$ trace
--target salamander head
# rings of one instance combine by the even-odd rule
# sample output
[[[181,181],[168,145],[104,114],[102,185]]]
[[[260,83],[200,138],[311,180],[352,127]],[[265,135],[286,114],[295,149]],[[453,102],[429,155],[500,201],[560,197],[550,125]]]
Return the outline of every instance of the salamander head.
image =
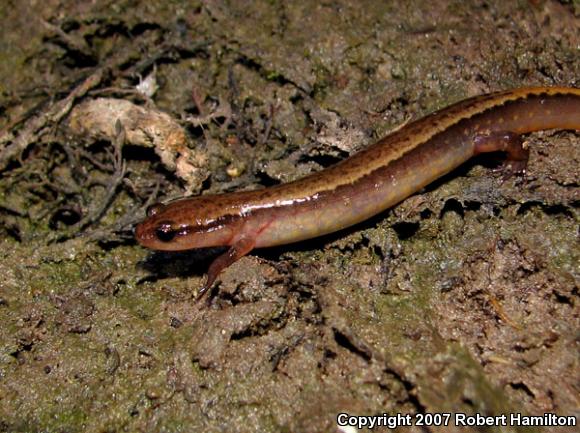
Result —
[[[205,197],[200,197],[175,201],[165,205],[161,204],[156,204],[147,208],[147,218],[136,226],[135,233],[136,240],[142,245],[155,250],[168,251],[178,251],[196,248],[222,246],[228,245],[236,233],[241,220],[234,215],[216,216],[210,215],[215,207],[211,205]]]

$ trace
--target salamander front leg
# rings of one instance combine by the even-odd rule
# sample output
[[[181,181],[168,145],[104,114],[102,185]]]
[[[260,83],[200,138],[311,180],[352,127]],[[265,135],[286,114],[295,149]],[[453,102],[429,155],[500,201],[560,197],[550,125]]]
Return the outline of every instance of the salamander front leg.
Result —
[[[515,174],[524,173],[526,168],[529,157],[529,149],[523,146],[523,141],[520,135],[509,131],[501,131],[488,134],[475,135],[474,139],[475,148],[474,150],[475,154],[499,151],[503,151],[507,153],[507,158],[503,165],[504,177],[505,180]]]
[[[206,281],[200,289],[195,301],[199,301],[204,295],[213,285],[217,277],[221,272],[223,270],[251,251],[255,245],[255,240],[248,238],[242,238],[229,248],[230,249],[215,259],[209,267]]]

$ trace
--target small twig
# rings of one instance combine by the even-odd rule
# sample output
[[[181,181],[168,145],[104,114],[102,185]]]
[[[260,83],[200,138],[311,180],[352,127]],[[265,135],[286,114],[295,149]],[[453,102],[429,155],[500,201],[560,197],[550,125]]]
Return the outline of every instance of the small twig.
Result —
[[[145,101],[148,99],[141,93],[136,89],[132,88],[110,87],[105,87],[97,89],[91,90],[89,93],[90,96],[103,96],[103,95],[107,96],[116,95],[114,96],[123,95],[127,95],[134,96],[137,100],[141,101]]]
[[[126,137],[126,133],[124,128],[118,119],[115,126],[116,130],[116,136],[113,142],[114,151],[113,158],[113,162],[115,170],[108,185],[107,190],[105,194],[105,198],[101,201],[100,205],[87,215],[79,224],[79,229],[82,230],[101,219],[112,202],[119,186],[121,185],[126,172],[126,163],[122,157],[122,150]]]
[[[489,303],[492,307],[497,316],[507,324],[513,328],[521,331],[523,328],[510,317],[505,311],[501,303],[489,290],[484,290],[488,298]]]
[[[86,178],[86,170],[81,166],[80,159],[81,154],[79,148],[74,148],[68,144],[65,140],[61,145],[64,150],[66,154],[68,159],[68,163],[72,170],[76,186],[78,187],[78,180]]]
[[[269,108],[269,114],[268,118],[266,122],[266,127],[264,132],[261,138],[260,139],[258,144],[261,145],[265,144],[268,140],[270,135],[273,123],[274,116],[278,107],[276,105],[272,104],[271,104]]]
[[[203,102],[196,87],[192,85],[191,95],[192,93],[192,98],[197,109],[198,109],[199,115],[201,117],[205,116],[205,109],[203,105]]]
[[[80,157],[84,158],[87,160],[96,167],[102,171],[107,172],[111,172],[111,167],[107,164],[101,162],[97,159],[89,152],[83,149],[78,149],[78,153]]]
[[[12,141],[9,145],[4,148],[0,153],[0,171],[4,170],[12,159],[16,158],[32,143],[37,141],[50,129],[49,127],[57,123],[68,114],[73,105],[75,100],[83,96],[91,89],[99,85],[103,79],[106,71],[109,68],[104,67],[98,69],[73,90],[68,96],[57,102],[45,111],[30,119],[15,139],[11,140],[7,133],[0,137],[0,143]]]
[[[230,121],[232,114],[231,105],[226,101],[220,100],[218,107],[209,114],[202,116],[188,116],[184,119],[190,123],[194,126],[202,126],[216,120],[218,118],[223,117],[226,119],[226,123]]]
[[[94,56],[94,54],[87,43],[83,38],[78,37],[68,34],[59,27],[48,22],[42,19],[40,19],[41,24],[48,30],[52,32],[57,35],[64,44],[71,50],[81,53],[85,56],[90,58]]]
[[[136,223],[142,220],[145,210],[157,200],[160,187],[159,183],[156,183],[154,191],[149,196],[145,203],[140,206],[135,206],[130,209],[110,227],[97,229],[85,232],[84,236],[92,241],[98,241],[110,238],[112,233],[128,232]]]

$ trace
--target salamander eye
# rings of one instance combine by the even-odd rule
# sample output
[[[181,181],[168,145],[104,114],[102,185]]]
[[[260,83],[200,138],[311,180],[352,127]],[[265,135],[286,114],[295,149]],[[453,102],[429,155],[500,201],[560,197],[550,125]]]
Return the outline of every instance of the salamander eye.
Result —
[[[155,231],[155,233],[158,239],[163,242],[169,242],[175,238],[177,231],[173,229],[170,222],[162,222]]]
[[[161,203],[156,203],[152,205],[151,205],[147,208],[146,213],[147,217],[150,217],[155,215],[165,208],[165,207],[166,206]]]

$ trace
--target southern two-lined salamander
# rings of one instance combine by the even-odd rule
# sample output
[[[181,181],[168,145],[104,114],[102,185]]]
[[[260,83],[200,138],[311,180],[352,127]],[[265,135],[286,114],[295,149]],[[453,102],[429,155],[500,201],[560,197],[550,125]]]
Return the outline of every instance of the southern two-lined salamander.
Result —
[[[451,171],[475,155],[486,152],[503,151],[507,153],[506,166],[510,172],[522,172],[526,165],[529,151],[522,146],[521,134],[548,129],[580,129],[580,88],[538,87],[516,89],[475,97],[462,101],[407,125],[336,165],[292,182],[264,189],[187,198],[153,206],[148,210],[146,219],[136,227],[136,238],[143,246],[157,250],[174,251],[205,247],[230,246],[227,250],[210,265],[206,282],[200,291],[200,295],[210,288],[221,271],[253,249],[290,243],[326,234],[358,223],[396,204],[436,179]]]

